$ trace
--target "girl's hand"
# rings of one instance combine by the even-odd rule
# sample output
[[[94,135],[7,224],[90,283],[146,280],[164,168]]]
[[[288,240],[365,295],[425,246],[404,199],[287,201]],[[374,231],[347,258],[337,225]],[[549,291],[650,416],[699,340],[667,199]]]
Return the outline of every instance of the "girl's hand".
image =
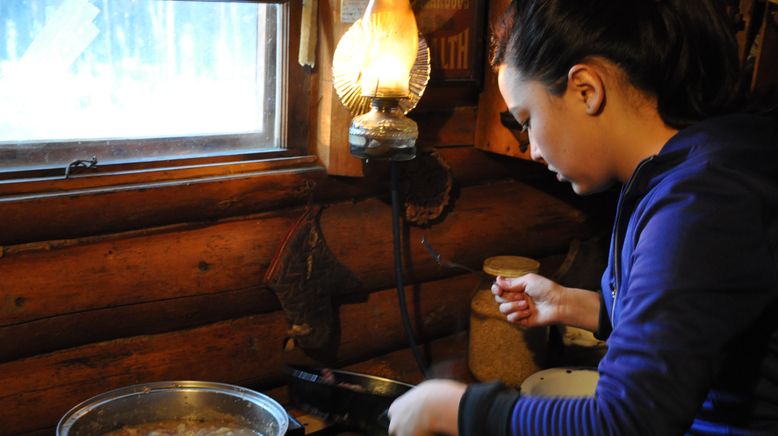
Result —
[[[390,407],[388,412],[390,420],[389,435],[396,436],[417,436],[439,434],[457,435],[459,401],[466,390],[466,385],[452,380],[434,379],[423,382],[395,400]]]
[[[505,314],[507,320],[525,327],[544,326],[561,322],[561,301],[565,288],[550,280],[539,275],[530,273],[516,278],[506,278],[499,276],[491,288],[496,300],[500,305],[500,311]]]

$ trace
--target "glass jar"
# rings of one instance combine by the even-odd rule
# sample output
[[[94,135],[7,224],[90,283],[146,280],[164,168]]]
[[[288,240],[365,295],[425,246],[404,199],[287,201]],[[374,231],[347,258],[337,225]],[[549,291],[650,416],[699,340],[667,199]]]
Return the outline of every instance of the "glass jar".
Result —
[[[535,327],[527,328],[508,322],[504,314],[499,311],[499,305],[490,289],[497,276],[510,277],[519,277],[528,273],[537,273],[540,265],[538,261],[529,258],[516,256],[497,256],[486,259],[483,266],[484,276],[471,302],[468,366],[473,376],[481,382],[499,380],[510,386],[518,388],[528,376],[542,369],[548,353],[548,343],[549,331],[548,327]]]

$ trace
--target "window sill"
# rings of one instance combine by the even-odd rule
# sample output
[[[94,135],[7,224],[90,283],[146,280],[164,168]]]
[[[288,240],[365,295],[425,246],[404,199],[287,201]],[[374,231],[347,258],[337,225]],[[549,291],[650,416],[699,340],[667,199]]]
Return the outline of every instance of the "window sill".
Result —
[[[105,165],[100,165],[95,168],[73,168],[67,178],[64,168],[36,170],[7,175],[4,180],[0,180],[0,200],[10,196],[63,194],[68,195],[83,189],[100,189],[109,190],[115,186],[144,183],[151,184],[170,181],[237,174],[251,172],[284,169],[310,164],[317,159],[313,156],[293,156],[287,151],[272,151],[259,153],[203,158],[180,159]]]
[[[0,215],[3,224],[0,228],[0,245],[7,245],[76,238],[186,223],[208,222],[219,219],[252,214],[305,203],[327,173],[314,156],[297,156],[235,162],[213,162],[190,166],[147,168],[119,168],[115,171],[92,174],[81,172],[66,179],[35,179],[0,183]]]

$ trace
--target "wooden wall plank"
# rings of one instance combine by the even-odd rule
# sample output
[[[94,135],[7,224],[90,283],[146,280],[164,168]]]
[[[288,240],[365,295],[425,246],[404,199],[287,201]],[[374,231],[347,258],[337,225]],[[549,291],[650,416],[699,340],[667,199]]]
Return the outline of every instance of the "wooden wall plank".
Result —
[[[242,385],[258,389],[279,384],[283,381],[282,363],[291,360],[299,361],[301,354],[281,352],[288,322],[281,312],[272,312],[170,333],[126,338],[93,344],[0,364],[0,420],[3,424],[3,431],[12,434],[52,427],[69,408],[91,396],[110,389],[132,384],[163,380],[188,379],[217,381]],[[334,364],[340,366],[405,347],[405,337],[402,330],[395,289],[370,294],[365,302],[340,305],[341,338]],[[405,289],[408,302],[419,301],[418,305],[409,304],[410,318],[420,320],[427,338],[446,336],[466,328],[470,295],[478,282],[478,276],[466,274]]]
[[[192,180],[180,180],[155,184],[134,185],[25,197],[0,197],[0,214],[2,221],[0,228],[0,245],[9,245],[28,242],[81,237],[187,222],[210,220],[238,216],[302,204],[310,198],[312,190],[324,177],[323,167],[317,166],[305,169],[287,170],[221,176]]]
[[[0,403],[4,408],[0,415],[4,430],[11,434],[52,426],[70,407],[95,394],[121,386],[159,380],[194,379],[230,382],[251,380],[253,374],[270,374],[280,365],[281,353],[260,348],[269,345],[268,339],[281,340],[284,324],[283,315],[277,312],[270,315],[245,318],[220,324],[166,335],[137,337],[96,344],[2,364],[2,386],[0,390]]]
[[[441,223],[429,228],[409,227],[406,232],[404,249],[407,255],[409,280],[414,281],[438,277],[441,271],[420,243],[422,236],[426,235],[438,252],[456,262],[479,268],[486,257],[507,254],[540,257],[555,253],[565,252],[571,239],[582,236],[589,230],[584,215],[579,211],[544,193],[517,182],[505,182],[467,188],[462,190],[454,208]],[[386,278],[393,277],[393,265],[390,260],[392,243],[391,213],[387,204],[374,200],[360,203],[361,207],[349,207],[344,204],[332,205],[322,216],[322,229],[329,247],[342,263],[356,273],[368,289],[387,287]]]
[[[317,107],[313,112],[313,125],[316,130],[316,152],[320,159],[327,169],[328,174],[342,176],[359,177],[364,175],[361,160],[351,156],[348,143],[348,128],[351,122],[351,114],[341,103],[333,86],[332,71],[332,60],[338,43],[343,34],[348,30],[350,24],[340,22],[340,0],[326,0],[319,2],[318,53],[317,59],[318,83]]]
[[[186,329],[211,323],[279,310],[280,306],[274,294],[268,289],[257,287],[247,289],[169,299],[144,303],[123,305],[61,314],[11,325],[0,328],[0,362],[13,360],[86,344],[120,338]]]
[[[89,190],[96,193],[101,187],[107,190],[115,186],[148,185],[152,183],[165,182],[231,175],[246,174],[310,167],[316,164],[316,156],[306,156],[267,158],[260,159],[260,155],[247,156],[235,156],[194,159],[185,166],[183,162],[177,161],[178,167],[168,161],[148,163],[129,163],[96,167],[83,174],[76,174],[66,179],[41,178],[22,182],[7,180],[0,182],[0,196],[3,202],[14,201],[8,197],[14,198],[33,197],[37,194],[52,196],[61,195],[69,195],[69,191],[79,192]],[[140,147],[141,145],[128,141],[127,147]],[[240,157],[245,159],[236,161]]]
[[[522,152],[519,146],[519,142],[509,130],[503,126],[500,120],[500,112],[508,109],[500,93],[497,81],[497,73],[488,67],[484,75],[484,87],[479,97],[475,137],[475,146],[480,149],[491,152],[520,158],[529,159],[529,152]],[[489,22],[494,24],[509,4],[507,0],[490,1],[489,14]]]
[[[3,278],[3,290],[0,302],[0,325],[8,325],[65,314],[110,307],[244,289],[258,284],[282,239],[302,211],[291,209],[267,214],[254,219],[231,221],[195,229],[69,246],[48,251],[28,252],[0,257],[0,274]],[[427,235],[443,254],[478,268],[486,256],[501,254],[516,254],[535,256],[564,252],[570,240],[586,230],[585,218],[580,212],[549,196],[519,183],[513,182],[463,188],[454,211],[440,224],[428,229],[408,228],[410,279],[416,281],[451,275],[449,271],[441,271],[419,243],[422,235]],[[381,289],[393,283],[391,220],[390,206],[381,200],[371,199],[356,203],[332,204],[323,211],[321,223],[324,237],[334,255],[361,280],[366,290]]]
[[[451,144],[435,149],[443,161],[450,167],[456,187],[464,187],[510,179],[523,182],[533,182],[533,185],[543,190],[549,187],[551,191],[558,191],[559,186],[570,192],[569,198],[577,198],[578,203],[587,201],[588,197],[579,197],[574,194],[567,184],[559,183],[543,165],[523,159],[517,159],[483,151],[470,146],[456,146]],[[316,191],[316,200],[323,202],[331,202],[349,199],[357,200],[373,196],[388,195],[390,179],[389,166],[372,161],[366,168],[366,177],[359,179],[343,177],[327,177]]]
[[[301,38],[295,36],[302,34],[303,2],[289,2],[290,11],[289,32],[293,37],[287,39],[289,43],[287,60],[288,67],[287,88],[289,99],[288,104],[286,125],[287,133],[287,147],[291,149],[303,150],[310,153],[316,126],[310,123],[316,108],[315,100],[318,84],[316,71],[302,65],[298,61],[298,54],[300,50]]]
[[[263,273],[288,229],[299,215],[301,211],[290,210],[266,215],[260,219],[225,222],[217,225],[181,231],[97,242],[92,244],[75,245],[49,251],[27,252],[0,258],[0,276],[4,277],[2,297],[0,304],[0,326],[81,311],[241,289],[260,284]]]
[[[126,337],[147,335],[188,329],[212,323],[280,310],[280,305],[274,293],[263,286],[246,289],[171,299],[138,304],[124,305],[57,315],[0,328],[0,362],[18,359],[72,347]],[[551,278],[565,257],[558,255],[541,258],[541,273]],[[452,270],[446,272],[456,274],[460,272]]]
[[[273,294],[260,286],[262,277],[284,235],[302,211],[291,209],[244,220],[231,221],[194,229],[65,246],[59,249],[25,252],[0,258],[0,276],[4,277],[0,307],[0,360],[8,360],[70,346],[118,337],[174,330],[277,309],[278,303]],[[565,252],[569,240],[585,232],[586,226],[579,212],[544,194],[515,182],[472,187],[463,190],[456,211],[434,228],[407,228],[407,283],[437,279],[459,273],[438,266],[418,242],[426,234],[440,252],[460,262],[479,268],[485,257],[502,254],[537,256]],[[360,202],[330,205],[322,214],[322,228],[325,241],[336,257],[356,275],[367,291],[387,288],[394,283],[390,206],[381,201],[373,199]]]
[[[490,181],[515,177],[520,180],[525,171],[521,169],[515,170],[511,161],[527,162],[522,160],[507,158],[478,150],[470,146],[447,146],[436,149],[441,158],[451,169],[455,184],[460,187],[469,186]],[[344,177],[327,177],[316,191],[316,200],[322,202],[334,202],[348,199],[357,200],[375,196],[387,196],[390,189],[390,166],[384,162],[372,161],[365,168],[365,177],[360,179]]]
[[[96,189],[86,189],[70,193],[54,192],[42,196],[20,195],[0,198],[0,214],[3,218],[0,227],[0,246],[104,234],[180,223],[233,217],[302,204],[306,201],[316,185],[316,197],[322,201],[336,201],[351,198],[362,198],[387,192],[389,177],[386,171],[380,172],[371,179],[324,177],[323,168],[315,166],[308,169],[212,176],[196,180],[174,180],[154,185],[134,184]],[[449,164],[456,177],[466,176],[456,180],[463,185],[509,176],[504,163],[498,165],[484,153],[468,147],[448,148],[440,148],[440,153]]]

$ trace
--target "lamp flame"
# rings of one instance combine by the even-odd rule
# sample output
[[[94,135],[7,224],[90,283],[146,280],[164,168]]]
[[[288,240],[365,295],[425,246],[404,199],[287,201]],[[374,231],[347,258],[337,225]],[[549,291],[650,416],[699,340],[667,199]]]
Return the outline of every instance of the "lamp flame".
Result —
[[[416,59],[419,40],[418,29],[413,11],[408,0],[371,0],[361,21],[363,34],[361,46],[361,66],[360,83],[363,96],[383,98],[408,98],[410,73]]]

